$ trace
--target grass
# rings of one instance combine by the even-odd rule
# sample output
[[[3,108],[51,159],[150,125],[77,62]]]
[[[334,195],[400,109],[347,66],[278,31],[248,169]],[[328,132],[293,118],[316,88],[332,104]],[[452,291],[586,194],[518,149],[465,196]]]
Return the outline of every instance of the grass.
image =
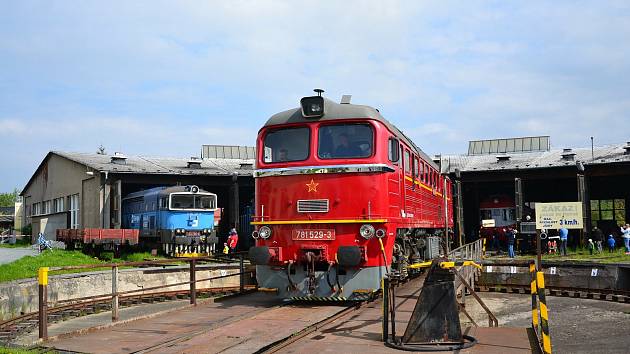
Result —
[[[614,252],[609,253],[606,247],[602,253],[593,252],[595,253],[591,256],[589,250],[585,248],[580,248],[574,249],[568,248],[568,256],[562,256],[558,254],[543,254],[543,260],[552,261],[584,261],[602,263],[630,263],[630,255],[625,255],[625,248],[617,248]],[[534,259],[537,255],[529,254],[527,255],[517,255],[516,259]],[[493,256],[489,259],[496,258],[503,259],[508,257],[504,252],[501,256]]]
[[[14,348],[0,346],[0,354],[31,354],[42,353],[42,351],[40,350],[34,349]],[[56,351],[50,352],[51,351],[46,351],[46,353],[57,353]]]
[[[114,262],[129,262],[142,261],[146,259],[157,259],[147,252],[141,253],[135,253],[123,255],[120,259],[113,258],[113,253],[109,252],[103,252],[100,259],[86,255],[79,251],[53,250],[54,251],[47,250],[41,254],[34,256],[25,256],[13,262],[0,265],[0,282],[36,277],[39,267],[55,267],[94,264],[98,264]],[[56,271],[51,275],[58,274],[88,272],[109,269],[101,267],[95,268],[78,270]]]
[[[15,244],[11,244],[5,243],[0,244],[0,248],[24,248],[31,247],[31,242],[30,238],[24,237],[23,238],[17,239]]]

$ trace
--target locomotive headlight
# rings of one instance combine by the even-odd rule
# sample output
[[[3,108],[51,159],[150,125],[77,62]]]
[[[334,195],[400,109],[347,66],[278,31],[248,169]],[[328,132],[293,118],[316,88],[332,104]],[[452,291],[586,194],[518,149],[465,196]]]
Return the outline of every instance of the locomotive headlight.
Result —
[[[252,232],[252,236],[254,239],[258,239],[260,236],[259,237],[259,233],[258,231],[254,231]]]
[[[363,238],[368,239],[372,238],[375,234],[375,229],[372,225],[368,224],[365,224],[360,227],[360,234]]]
[[[267,226],[261,226],[263,227],[259,228],[258,233],[259,237],[263,239],[267,239],[271,236],[272,232],[271,228]]]
[[[302,97],[301,102],[302,115],[306,118],[318,118],[324,116],[324,98],[320,96],[313,96],[309,97]]]
[[[386,230],[384,229],[378,229],[375,234],[377,238],[381,238],[385,237],[386,233]]]

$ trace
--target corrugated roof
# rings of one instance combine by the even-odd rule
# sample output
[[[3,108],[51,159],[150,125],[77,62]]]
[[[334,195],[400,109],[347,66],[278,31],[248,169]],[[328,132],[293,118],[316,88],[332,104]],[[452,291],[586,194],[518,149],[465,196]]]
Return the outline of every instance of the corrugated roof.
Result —
[[[551,151],[510,154],[486,155],[471,156],[465,155],[446,155],[442,157],[442,172],[452,173],[458,168],[461,172],[484,171],[515,170],[546,168],[552,168],[568,166],[576,166],[576,162],[579,161],[586,166],[590,165],[616,163],[630,163],[630,156],[624,148],[629,144],[624,144],[618,144],[594,147],[592,156],[591,148],[555,149]],[[562,157],[567,154],[567,158]],[[509,159],[505,158],[509,155]]]
[[[112,155],[103,155],[92,153],[84,153],[53,151],[52,153],[82,164],[99,171],[114,173],[157,174],[203,175],[218,175],[227,176],[231,175],[235,172],[241,175],[251,175],[254,159],[236,159],[208,158],[196,162],[201,162],[199,167],[193,168],[188,167],[189,158],[150,157],[140,156],[126,156],[124,164],[112,162]]]
[[[55,151],[51,151],[45,157],[27,183],[20,195],[24,195],[25,192],[29,187],[33,179],[39,172],[51,155],[57,155],[86,166],[97,171],[112,173],[131,174],[188,175],[227,176],[231,176],[234,172],[241,176],[249,176],[253,175],[254,159],[238,159],[208,158],[201,160],[195,160],[196,164],[200,162],[199,167],[189,168],[188,163],[191,159],[187,158],[152,157],[138,156],[125,156],[125,164],[113,163],[111,158],[116,155],[104,155],[93,153],[84,153]],[[121,156],[115,156],[120,160]]]

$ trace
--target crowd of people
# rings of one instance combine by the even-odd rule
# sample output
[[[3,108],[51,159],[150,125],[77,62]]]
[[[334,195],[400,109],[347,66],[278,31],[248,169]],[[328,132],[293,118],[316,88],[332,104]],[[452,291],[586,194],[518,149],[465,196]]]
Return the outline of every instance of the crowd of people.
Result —
[[[609,253],[613,253],[622,241],[625,254],[630,256],[630,224],[626,224],[619,227],[620,232],[618,239],[612,231],[606,235],[600,228],[594,227],[590,234],[586,246],[590,254],[603,253],[605,246]],[[507,227],[495,231],[488,236],[488,249],[499,252],[507,250],[508,257],[515,258],[515,249],[517,242],[517,230],[512,227]],[[543,243],[543,253],[558,254],[564,257],[568,255],[569,230],[566,228],[561,228],[557,230],[557,236],[547,237]],[[531,249],[532,244],[527,237],[519,238],[521,252],[524,253]]]

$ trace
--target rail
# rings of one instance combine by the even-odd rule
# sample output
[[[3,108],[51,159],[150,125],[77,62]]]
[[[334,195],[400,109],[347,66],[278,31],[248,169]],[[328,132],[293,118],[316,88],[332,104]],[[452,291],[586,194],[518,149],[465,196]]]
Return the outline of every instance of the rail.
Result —
[[[249,272],[245,271],[245,253],[241,252],[219,258],[209,257],[199,257],[137,262],[130,262],[84,265],[56,267],[41,267],[38,271],[38,319],[39,339],[48,340],[48,311],[56,308],[48,308],[48,285],[50,273],[69,270],[97,269],[110,268],[112,272],[111,293],[64,300],[63,302],[71,302],[76,301],[75,305],[79,305],[105,299],[111,299],[112,323],[119,319],[119,301],[122,297],[154,290],[174,287],[189,284],[190,305],[197,306],[197,283],[232,277],[239,276],[238,294],[245,292],[245,275]],[[126,291],[119,291],[118,271],[122,267],[132,267],[163,266],[167,264],[189,263],[189,280],[185,281]],[[217,262],[239,262],[239,272],[197,279],[197,263],[202,262]]]

